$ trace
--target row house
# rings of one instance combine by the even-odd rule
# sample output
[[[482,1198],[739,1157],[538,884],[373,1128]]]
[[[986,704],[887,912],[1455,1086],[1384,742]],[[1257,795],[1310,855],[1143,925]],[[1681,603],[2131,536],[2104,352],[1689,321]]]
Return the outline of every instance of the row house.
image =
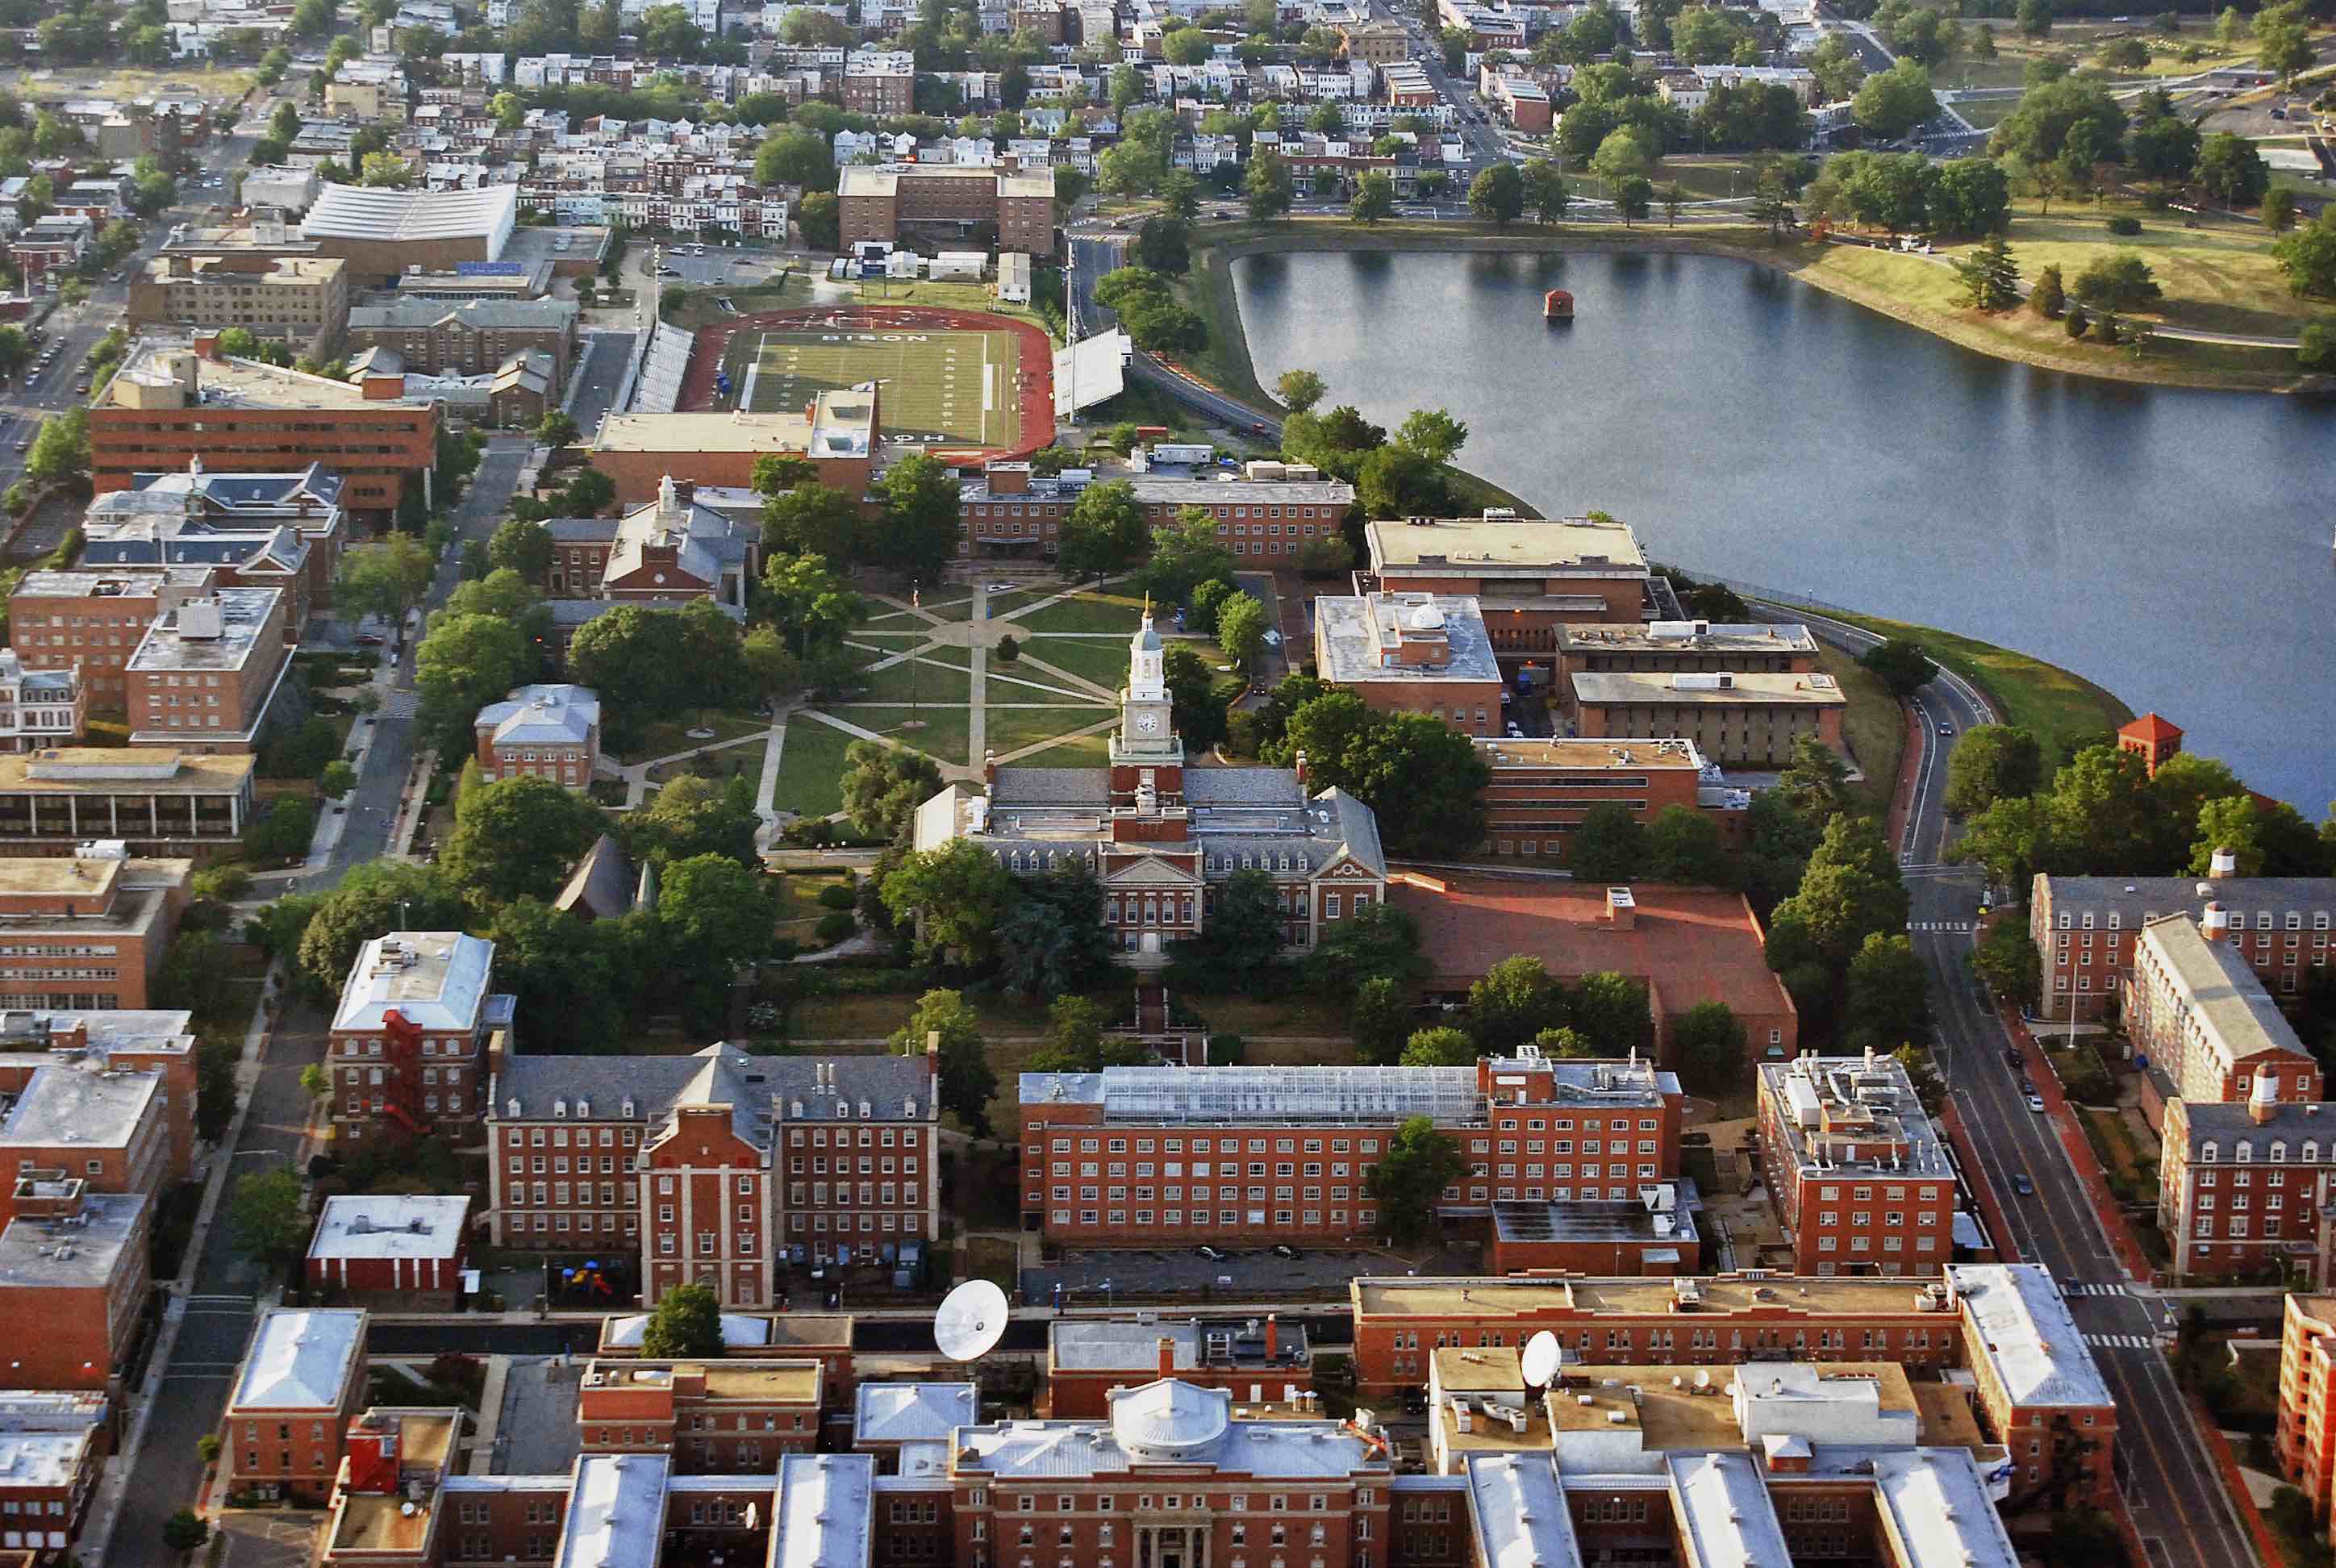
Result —
[[[1025,1073],[1020,1082],[1024,1223],[1062,1244],[1161,1246],[1207,1241],[1348,1245],[1377,1224],[1371,1174],[1406,1119],[1425,1115],[1457,1144],[1468,1167],[1441,1195],[1438,1211],[1447,1217],[1487,1217],[1502,1203],[1596,1206],[1633,1203],[1678,1177],[1679,1080],[1640,1061],[1550,1061],[1528,1044],[1515,1057],[1486,1058],[1469,1067],[1108,1068],[1098,1074]]]
[[[819,1265],[873,1261],[938,1235],[936,1062],[930,1055],[823,1060],[753,1057],[719,1045],[690,1057],[618,1058],[509,1056],[498,1066],[488,1129],[490,1197],[486,1222],[496,1245],[518,1249],[614,1248],[638,1251],[645,1304],[682,1282],[699,1281],[716,1290],[725,1307],[757,1308],[774,1300],[778,1260]]]

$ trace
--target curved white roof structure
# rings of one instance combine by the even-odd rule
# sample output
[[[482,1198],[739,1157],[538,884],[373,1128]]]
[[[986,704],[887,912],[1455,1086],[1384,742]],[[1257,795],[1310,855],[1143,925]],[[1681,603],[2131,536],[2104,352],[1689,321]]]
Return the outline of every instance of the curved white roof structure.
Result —
[[[498,258],[514,227],[518,196],[517,186],[504,185],[465,190],[431,191],[371,188],[333,182],[325,186],[299,228],[303,238],[404,242],[481,237],[487,240],[488,259]]]
[[[1163,1378],[1134,1389],[1114,1389],[1109,1395],[1112,1432],[1123,1449],[1140,1461],[1166,1462],[1193,1458],[1224,1437],[1230,1424],[1231,1394],[1223,1389],[1205,1388],[1179,1380]]]

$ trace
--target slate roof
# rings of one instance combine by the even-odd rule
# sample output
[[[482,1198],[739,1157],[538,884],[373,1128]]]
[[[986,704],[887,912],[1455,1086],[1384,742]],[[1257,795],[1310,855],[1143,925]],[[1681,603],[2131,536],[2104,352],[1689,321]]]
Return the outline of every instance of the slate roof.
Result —
[[[584,912],[596,919],[615,918],[633,908],[639,887],[639,875],[614,837],[604,833],[580,861],[554,902],[555,910]]]

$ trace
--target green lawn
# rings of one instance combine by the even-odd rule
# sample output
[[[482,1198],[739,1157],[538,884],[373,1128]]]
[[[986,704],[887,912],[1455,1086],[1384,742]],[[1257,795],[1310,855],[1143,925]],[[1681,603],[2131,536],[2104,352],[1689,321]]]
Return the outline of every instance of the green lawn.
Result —
[[[862,675],[861,688],[853,695],[856,701],[885,703],[906,702],[913,699],[919,703],[962,706],[970,700],[970,677],[964,668],[938,667],[920,659],[900,662]]]
[[[766,750],[762,745],[746,744],[695,755],[677,761],[652,765],[645,774],[648,784],[662,784],[685,776],[697,776],[723,783],[740,775],[758,782]]]
[[[1015,765],[1061,767],[1099,767],[1106,765],[1109,757],[1110,733],[1068,738],[1020,759]]]
[[[1919,641],[1942,664],[1983,688],[2004,722],[2029,729],[2038,735],[2048,761],[2058,758],[2069,739],[2112,731],[2134,716],[2131,709],[2108,691],[2072,673],[2019,652],[1943,631],[1871,617],[1840,614],[1835,618],[1885,635]]]
[[[988,666],[986,699],[993,704],[1065,703],[1083,704],[1105,700],[1065,677],[1053,676],[1027,665],[1024,660],[1004,665],[993,657]]]
[[[853,737],[813,717],[799,714],[789,718],[772,802],[774,808],[796,812],[807,817],[822,817],[842,808],[840,780],[844,768],[844,752]]]
[[[1085,590],[1006,622],[1009,629],[1045,632],[1115,632],[1124,637],[1133,635],[1139,624],[1144,603],[1142,597]]]
[[[1024,658],[1040,660],[1114,692],[1126,677],[1128,663],[1127,642],[1121,637],[1082,638],[1058,637],[1020,638],[1020,645]],[[1000,667],[993,654],[990,667],[994,671],[1012,666]],[[1033,678],[1047,678],[1038,672],[1031,671]]]
[[[1105,707],[1000,707],[993,706],[987,711],[987,749],[1002,756],[1028,745],[1113,718],[1113,710]]]
[[[814,394],[877,380],[885,383],[881,404],[883,431],[944,441],[998,446],[1011,444],[1018,436],[1020,412],[1017,388],[1021,339],[1015,333],[929,330],[895,334],[843,334],[813,325],[798,329],[744,330],[734,335],[725,348],[724,362],[737,397],[754,412],[800,410]]]
[[[910,711],[904,707],[866,707],[842,706],[822,708],[833,716],[932,756],[944,763],[959,765],[966,765],[970,717],[965,706],[922,708],[913,716],[923,722],[921,729],[905,730],[900,727],[911,719]]]
[[[1720,157],[1698,159],[1673,158],[1663,161],[1655,180],[1658,191],[1658,213],[1661,190],[1676,181],[1688,200],[1713,200],[1752,195],[1757,174],[1750,159]],[[1575,181],[1579,192],[1596,194],[1596,180]]]
[[[1845,738],[1865,779],[1862,790],[1867,809],[1877,815],[1886,815],[1896,786],[1906,737],[1903,710],[1882,680],[1841,650],[1820,644],[1820,667],[1840,682],[1849,705],[1844,718]]]
[[[920,608],[942,621],[967,621],[972,618],[973,599],[969,590],[961,595],[924,594],[920,597]]]
[[[703,713],[693,711],[675,719],[662,721],[646,727],[641,744],[627,749],[621,759],[628,763],[638,763],[667,756],[702,745],[736,738],[768,727],[768,720],[743,714],[709,710]],[[693,737],[686,732],[701,726],[715,731],[711,737]]]

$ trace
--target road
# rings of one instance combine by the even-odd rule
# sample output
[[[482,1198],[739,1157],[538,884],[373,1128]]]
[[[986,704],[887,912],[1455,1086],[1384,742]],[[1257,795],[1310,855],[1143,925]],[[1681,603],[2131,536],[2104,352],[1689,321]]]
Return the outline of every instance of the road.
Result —
[[[2007,1256],[2045,1264],[2059,1281],[2119,1410],[2118,1446],[2126,1494],[2156,1568],[2256,1568],[2252,1543],[2234,1515],[2165,1358],[2150,1346],[2157,1330],[2173,1326],[2173,1310],[2127,1279],[2049,1117],[2031,1112],[2006,1054],[2015,1044],[1969,969],[1982,879],[1978,870],[1940,863],[1953,833],[1942,803],[1946,770],[1954,739],[1937,729],[1944,722],[1957,736],[1975,724],[1994,721],[1992,710],[1967,683],[1943,671],[1913,699],[1922,727],[1913,799],[1900,852],[1910,896],[1910,938],[1929,969],[1935,1011],[1934,1055],[1978,1156],[1981,1173],[2005,1206],[2011,1235],[2000,1239]],[[1764,606],[1761,611],[1801,620],[1829,643],[1861,653],[1882,640],[1870,632],[1791,606]],[[2035,1193],[2014,1196],[2013,1174],[2030,1176]]]
[[[593,437],[611,406],[638,335],[635,332],[596,330],[584,335],[581,360],[577,374],[579,386],[574,402],[569,412],[588,442]]]
[[[1166,393],[1216,424],[1250,433],[1263,441],[1278,442],[1280,433],[1280,420],[1261,416],[1258,410],[1165,365],[1157,357],[1139,349],[1132,353],[1127,371],[1137,381]],[[1123,264],[1127,238],[1122,233],[1074,229],[1069,236],[1074,258],[1070,274],[1074,316],[1078,337],[1085,338],[1110,329],[1116,323],[1113,313],[1094,298],[1093,287],[1098,278]]]

